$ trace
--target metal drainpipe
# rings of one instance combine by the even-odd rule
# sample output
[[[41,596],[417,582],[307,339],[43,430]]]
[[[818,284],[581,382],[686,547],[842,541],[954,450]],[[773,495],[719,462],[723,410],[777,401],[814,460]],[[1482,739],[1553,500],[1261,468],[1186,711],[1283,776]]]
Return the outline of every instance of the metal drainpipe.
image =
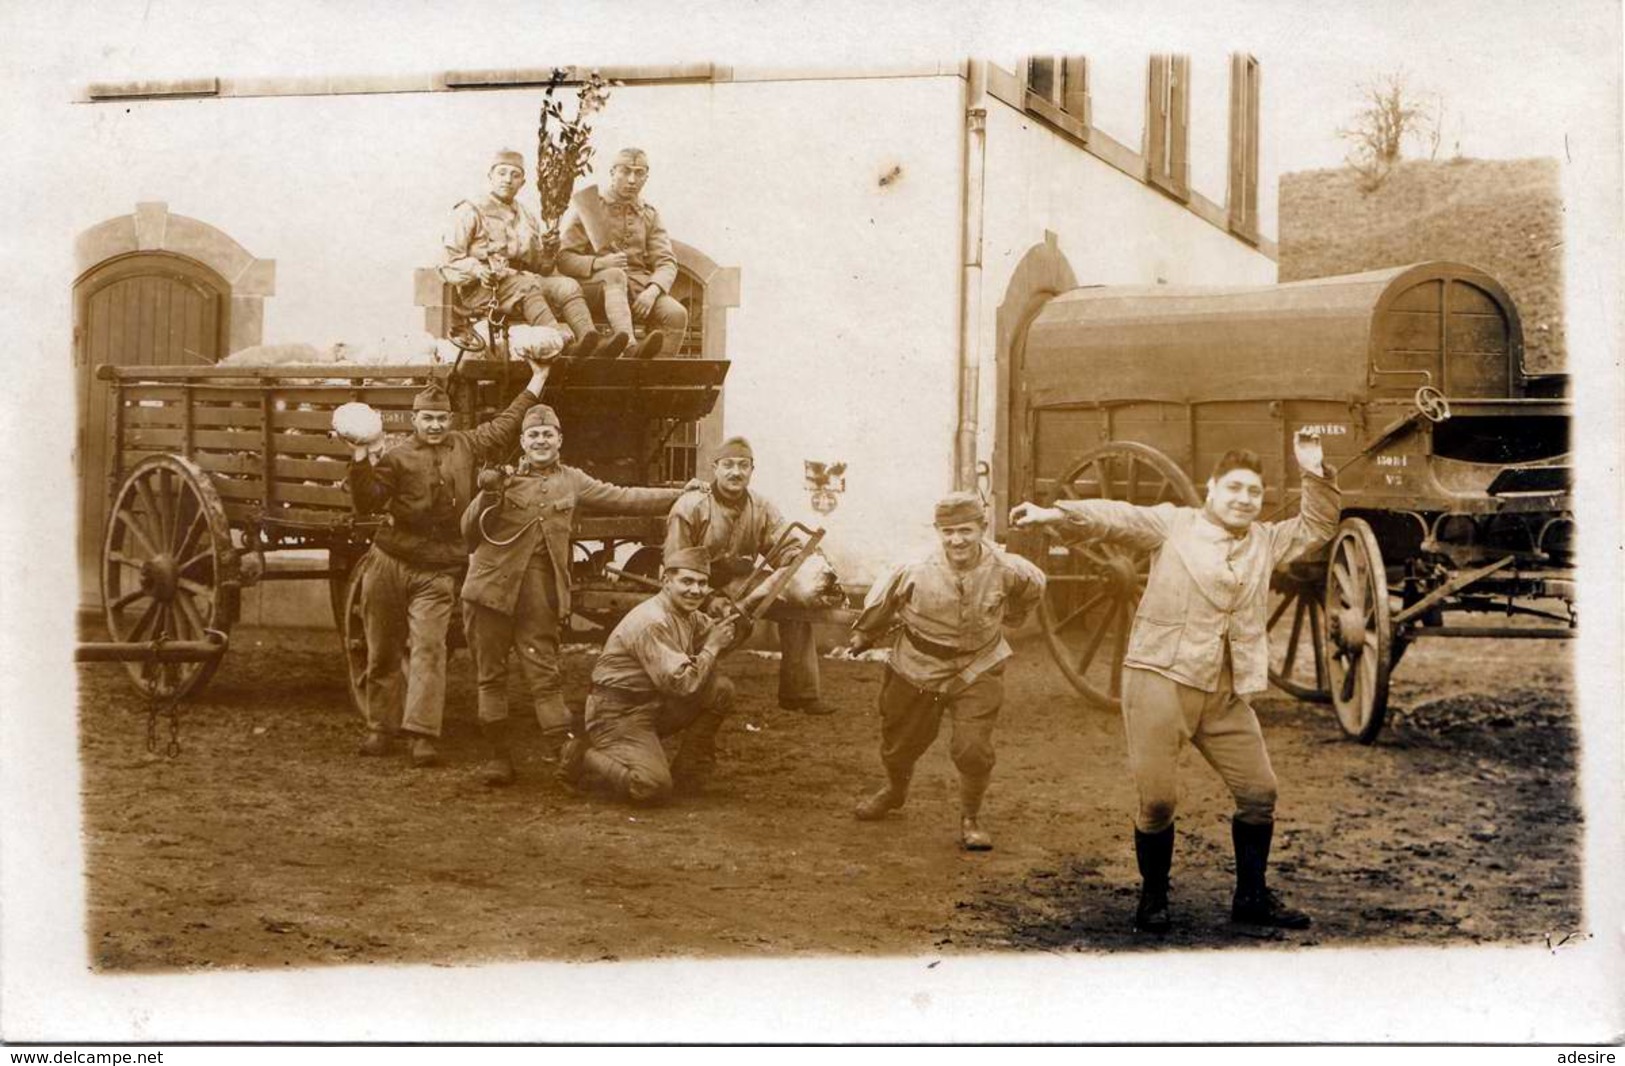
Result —
[[[955,441],[955,490],[977,491],[977,436],[979,413],[980,339],[983,243],[986,109],[966,107],[965,156],[963,171],[962,229],[963,233],[959,353],[959,415]],[[967,80],[967,105],[973,89]]]

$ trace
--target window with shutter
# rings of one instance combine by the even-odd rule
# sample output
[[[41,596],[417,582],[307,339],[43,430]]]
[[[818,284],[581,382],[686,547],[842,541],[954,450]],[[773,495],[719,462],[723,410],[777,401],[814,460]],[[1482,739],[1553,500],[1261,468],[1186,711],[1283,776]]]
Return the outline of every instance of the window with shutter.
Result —
[[[1257,58],[1239,53],[1231,56],[1230,103],[1229,171],[1227,198],[1229,229],[1237,235],[1256,244],[1259,239],[1258,218],[1259,128],[1260,74]]]
[[[1182,202],[1189,199],[1188,131],[1189,121],[1190,57],[1181,55],[1153,55],[1150,60],[1148,76],[1146,147],[1148,180]]]
[[[1090,128],[1090,113],[1086,58],[1081,56],[1066,57],[1030,57],[1026,62],[1024,109],[1079,141],[1087,142]]]

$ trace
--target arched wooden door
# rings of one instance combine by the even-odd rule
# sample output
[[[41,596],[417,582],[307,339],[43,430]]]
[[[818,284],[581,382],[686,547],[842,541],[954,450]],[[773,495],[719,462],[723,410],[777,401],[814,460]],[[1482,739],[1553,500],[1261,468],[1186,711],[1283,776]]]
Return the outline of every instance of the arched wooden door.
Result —
[[[78,553],[82,607],[100,604],[98,571],[101,540],[110,493],[110,389],[95,377],[98,366],[209,364],[216,362],[226,353],[230,286],[217,272],[194,260],[166,253],[139,252],[110,259],[89,270],[75,284],[74,352],[79,423],[75,460],[79,481],[79,518]]]
[[[1508,304],[1484,286],[1449,276],[1428,278],[1387,297],[1379,309],[1373,339],[1371,378],[1372,394],[1407,397],[1425,383],[1456,397],[1491,398],[1513,396],[1521,338]]]

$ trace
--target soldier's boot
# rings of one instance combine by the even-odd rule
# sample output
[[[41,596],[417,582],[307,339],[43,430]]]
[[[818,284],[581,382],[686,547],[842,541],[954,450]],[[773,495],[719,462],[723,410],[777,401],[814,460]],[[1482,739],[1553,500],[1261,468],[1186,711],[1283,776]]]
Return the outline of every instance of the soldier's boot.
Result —
[[[575,341],[564,348],[560,353],[562,357],[583,359],[592,357],[600,342],[600,335],[596,329],[589,329],[583,332],[577,333]]]
[[[671,765],[671,773],[675,783],[689,791],[698,791],[709,779],[715,770],[716,760],[716,737],[723,722],[723,716],[710,711],[703,712],[683,731],[679,750]]]
[[[391,749],[393,737],[391,733],[383,729],[370,729],[358,747],[358,754],[364,757],[381,757],[387,755]]]
[[[542,735],[542,747],[541,752],[543,760],[550,762],[556,759],[564,744],[572,734],[572,726],[575,720],[561,693],[556,691],[542,694],[535,698],[535,716]],[[576,736],[585,730],[575,729]]]
[[[597,358],[612,359],[619,357],[625,352],[630,342],[630,337],[625,332],[617,331],[609,336],[598,348],[595,354]]]
[[[572,734],[568,727],[552,727],[542,730],[541,758],[545,762],[553,762],[559,759],[565,746],[571,738]]]
[[[585,783],[585,757],[588,751],[588,742],[584,732],[577,732],[569,735],[559,750],[559,762],[554,774],[555,778],[559,783],[572,791],[580,791]]]
[[[888,784],[858,802],[854,810],[854,818],[863,821],[873,821],[883,819],[892,810],[900,809],[906,802],[912,772],[897,772],[888,768]]]
[[[1273,822],[1260,825],[1243,822],[1232,817],[1232,836],[1235,853],[1237,882],[1232,904],[1231,921],[1239,923],[1287,929],[1307,929],[1312,923],[1311,916],[1284,903],[1276,893],[1266,885],[1266,872],[1273,834]]]
[[[657,804],[667,799],[670,792],[669,784],[637,771],[588,746],[582,758],[582,768],[579,779],[583,788],[595,780],[601,781],[618,796],[635,804]]]
[[[511,750],[511,727],[508,719],[480,722],[481,733],[488,747],[488,757],[480,771],[480,779],[485,785],[493,787],[504,787],[512,784],[516,779]]]
[[[420,769],[436,766],[439,762],[439,754],[433,738],[425,734],[413,734],[409,751],[410,763],[412,767]]]
[[[665,336],[662,331],[651,329],[646,334],[625,356],[634,359],[651,359],[657,357],[663,349],[665,342]]]
[[[993,848],[992,838],[979,824],[979,816],[982,802],[989,780],[987,776],[970,776],[962,774],[960,780],[961,802],[961,849],[969,851],[987,851]]]
[[[1170,825],[1160,832],[1148,833],[1136,829],[1134,833],[1135,854],[1141,879],[1140,896],[1133,923],[1134,931],[1161,935],[1168,932],[1171,924],[1169,902],[1169,876],[1175,837],[1174,825]]]

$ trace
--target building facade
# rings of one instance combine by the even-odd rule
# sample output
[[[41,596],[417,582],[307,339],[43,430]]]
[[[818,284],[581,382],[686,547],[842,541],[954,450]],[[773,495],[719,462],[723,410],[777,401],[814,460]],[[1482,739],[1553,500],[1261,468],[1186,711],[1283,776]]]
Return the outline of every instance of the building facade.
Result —
[[[686,352],[733,360],[722,403],[671,467],[705,469],[708,448],[728,433],[755,441],[759,487],[793,516],[828,527],[827,547],[846,579],[859,583],[928,536],[932,501],[952,487],[980,488],[1002,514],[1021,374],[1012,364],[1025,322],[1045,295],[1082,285],[1149,283],[1263,284],[1275,281],[1272,175],[1259,138],[1259,70],[1252,58],[1232,55],[1193,70],[1189,56],[1153,56],[1136,71],[1104,77],[1083,57],[1031,57],[1011,64],[977,61],[896,70],[804,71],[700,66],[602,71],[618,83],[594,127],[601,170],[619,146],[642,146],[652,161],[647,193],[679,245],[683,295],[695,310]],[[437,323],[438,286],[426,282],[451,205],[484,189],[486,163],[500,146],[531,153],[547,69],[449,72],[407,79],[199,81],[90,85],[68,117],[85,160],[118,160],[76,204],[76,363],[81,370],[82,571],[101,538],[106,425],[92,370],[98,362],[209,362],[250,343],[369,342]],[[814,513],[808,463],[846,464],[833,511]],[[301,617],[264,600],[248,602],[246,621]],[[283,597],[307,583],[264,585]]]

